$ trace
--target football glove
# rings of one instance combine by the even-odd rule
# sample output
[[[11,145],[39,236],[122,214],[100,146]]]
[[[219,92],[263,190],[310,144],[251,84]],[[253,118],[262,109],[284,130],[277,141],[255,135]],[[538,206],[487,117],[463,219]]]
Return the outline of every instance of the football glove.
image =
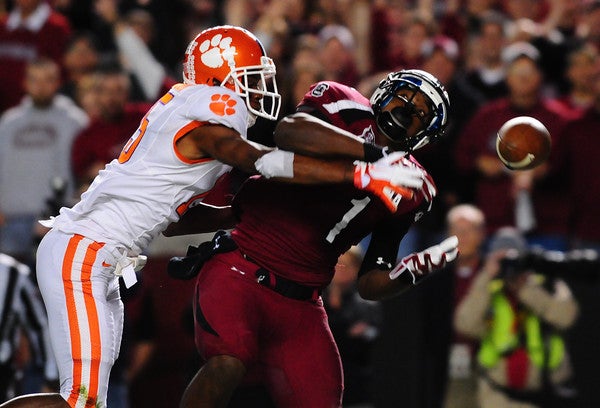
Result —
[[[409,199],[413,199],[414,191],[410,189],[422,189],[424,181],[425,175],[424,171],[413,165],[408,163],[404,157],[406,153],[402,152],[395,152],[385,156],[374,163],[368,163],[357,161],[354,168],[354,184],[357,188],[369,191],[380,198],[390,211],[395,212],[399,204],[402,197]]]
[[[389,273],[390,279],[394,280],[406,272],[410,275],[413,284],[415,284],[421,279],[433,271],[442,268],[448,263],[454,260],[458,254],[458,237],[452,236],[439,243],[420,252],[413,253],[404,257]]]

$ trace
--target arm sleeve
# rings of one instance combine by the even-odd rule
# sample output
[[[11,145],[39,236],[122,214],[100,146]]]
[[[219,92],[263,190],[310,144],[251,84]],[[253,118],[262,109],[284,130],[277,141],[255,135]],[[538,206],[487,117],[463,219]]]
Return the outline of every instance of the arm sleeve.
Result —
[[[359,277],[374,269],[389,270],[396,264],[399,247],[402,238],[408,230],[409,225],[398,225],[398,223],[392,223],[387,225],[379,226],[372,232],[368,247],[359,271]]]

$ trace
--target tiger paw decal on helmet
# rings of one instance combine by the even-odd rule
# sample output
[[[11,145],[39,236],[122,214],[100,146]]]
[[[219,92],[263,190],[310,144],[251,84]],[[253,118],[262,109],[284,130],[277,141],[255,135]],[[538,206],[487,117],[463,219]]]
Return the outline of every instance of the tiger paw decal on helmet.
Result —
[[[199,49],[201,56],[201,61],[210,68],[216,68],[220,67],[229,60],[232,59],[236,52],[236,48],[231,45],[233,39],[230,37],[224,37],[220,34],[216,34],[212,39],[207,39],[199,45]]]

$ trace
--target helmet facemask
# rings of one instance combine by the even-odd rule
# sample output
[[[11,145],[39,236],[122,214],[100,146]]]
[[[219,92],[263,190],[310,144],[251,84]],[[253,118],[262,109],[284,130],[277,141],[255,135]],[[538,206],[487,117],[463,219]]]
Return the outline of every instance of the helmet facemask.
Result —
[[[225,78],[222,85],[227,86],[233,81],[233,89],[241,98],[245,100],[253,124],[257,116],[272,120],[277,120],[281,104],[281,97],[278,91],[275,77],[276,69],[274,64],[270,57],[261,56],[261,65],[236,68],[234,64],[230,64],[231,71]]]

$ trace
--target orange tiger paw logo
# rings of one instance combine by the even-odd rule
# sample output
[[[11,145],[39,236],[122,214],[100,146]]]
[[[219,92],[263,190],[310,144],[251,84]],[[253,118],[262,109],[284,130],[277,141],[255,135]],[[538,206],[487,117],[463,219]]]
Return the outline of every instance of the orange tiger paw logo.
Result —
[[[222,116],[235,114],[236,110],[235,111],[234,106],[238,103],[233,99],[231,99],[230,95],[226,94],[215,94],[211,96],[211,102],[209,105],[210,110],[217,115]]]

